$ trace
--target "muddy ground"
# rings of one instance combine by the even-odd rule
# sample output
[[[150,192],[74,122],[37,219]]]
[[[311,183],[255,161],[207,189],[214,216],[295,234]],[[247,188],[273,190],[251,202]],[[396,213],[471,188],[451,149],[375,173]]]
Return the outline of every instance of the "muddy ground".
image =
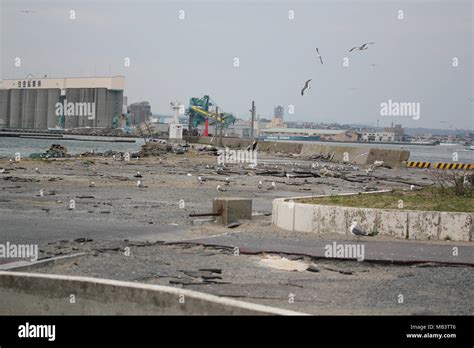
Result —
[[[408,190],[411,184],[423,186],[431,183],[430,171],[415,169],[396,169],[378,168],[369,176],[363,168],[337,165],[309,158],[261,155],[257,166],[253,168],[247,164],[217,165],[216,157],[206,152],[193,151],[182,155],[168,154],[158,157],[117,161],[110,157],[95,157],[49,160],[22,160],[19,164],[1,160],[0,167],[6,170],[0,174],[0,242],[40,244],[41,257],[61,256],[86,251],[88,255],[36,270],[41,272],[89,276],[174,286],[315,314],[473,314],[472,291],[474,284],[474,271],[470,266],[407,265],[322,259],[316,259],[300,255],[238,254],[228,247],[208,247],[182,242],[187,240],[229,233],[247,235],[268,240],[277,236],[289,236],[290,233],[271,226],[271,203],[273,198],[400,188]],[[232,196],[253,198],[254,220],[232,229],[212,223],[211,218],[191,218],[189,213],[210,213],[213,197]],[[332,172],[343,173],[345,179],[327,176],[316,177],[323,165]],[[69,209],[71,198],[75,200],[75,209]],[[125,255],[126,247],[130,248],[130,256]],[[217,191],[218,184],[226,191]],[[382,241],[390,238],[376,236]],[[339,234],[335,239],[346,239]]]

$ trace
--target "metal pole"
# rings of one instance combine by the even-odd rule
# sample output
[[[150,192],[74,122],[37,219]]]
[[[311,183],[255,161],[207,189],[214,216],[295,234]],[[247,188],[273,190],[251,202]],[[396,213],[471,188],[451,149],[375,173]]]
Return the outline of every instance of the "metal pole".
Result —
[[[220,139],[219,125],[219,121],[216,120],[216,146],[222,146],[222,139]],[[219,109],[216,105],[216,115],[219,115]],[[219,116],[216,117],[219,118]]]
[[[254,129],[255,113],[256,109],[255,107],[255,103],[256,102],[252,101],[251,116],[251,147],[252,147],[254,140]]]

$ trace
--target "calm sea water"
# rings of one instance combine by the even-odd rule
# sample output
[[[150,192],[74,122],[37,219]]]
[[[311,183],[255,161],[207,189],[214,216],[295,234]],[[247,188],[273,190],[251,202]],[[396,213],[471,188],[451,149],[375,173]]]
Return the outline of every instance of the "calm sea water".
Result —
[[[9,157],[13,158],[16,152],[20,152],[22,157],[27,157],[32,153],[45,152],[53,144],[59,144],[66,147],[69,154],[78,154],[93,150],[96,152],[104,152],[108,150],[127,152],[139,151],[144,143],[143,139],[136,139],[136,143],[117,143],[93,141],[58,140],[40,139],[30,139],[10,137],[0,137],[0,157]]]
[[[46,151],[53,144],[60,144],[64,146],[68,149],[68,153],[77,154],[93,150],[96,152],[102,152],[110,150],[125,152],[132,152],[140,150],[143,143],[143,139],[136,139],[136,143],[113,143],[93,141],[56,140],[40,139],[31,139],[7,137],[0,137],[0,157],[14,157],[15,152],[20,152],[23,157],[28,156],[32,153]],[[458,162],[463,163],[474,163],[474,150],[468,150],[463,146],[459,145],[451,146],[442,146],[404,145],[402,149],[410,151],[410,160],[414,161],[441,162],[453,162],[453,154],[455,151],[458,155]],[[400,145],[378,144],[356,144],[330,143],[336,145],[383,148],[394,149],[401,149]]]

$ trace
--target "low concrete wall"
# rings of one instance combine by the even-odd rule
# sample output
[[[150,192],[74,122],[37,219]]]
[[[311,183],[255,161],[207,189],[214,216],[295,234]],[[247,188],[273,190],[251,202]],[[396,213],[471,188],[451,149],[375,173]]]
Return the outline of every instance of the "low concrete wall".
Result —
[[[267,152],[271,153],[275,153],[279,152],[289,154],[300,154],[303,147],[302,143],[277,142],[268,141],[259,141],[257,145],[257,151]]]
[[[355,219],[364,230],[370,233],[392,236],[398,238],[418,240],[442,240],[465,241],[474,241],[474,214],[470,213],[446,212],[434,212],[403,210],[393,210],[309,204],[289,202],[289,198],[277,199],[273,201],[273,211],[272,220],[273,224],[281,228],[295,232],[330,233],[350,234],[349,227]],[[376,194],[380,192],[363,194]],[[309,197],[297,197],[301,198],[311,198]]]
[[[224,298],[188,290],[163,286],[142,284],[102,279],[59,275],[12,272],[0,272],[0,315],[304,315],[302,313]],[[75,297],[75,303],[70,303],[70,297],[73,293]]]
[[[228,147],[232,149],[246,149],[251,143],[250,139],[233,138],[229,137],[222,137],[222,143],[224,147]],[[193,142],[203,144],[212,145],[216,145],[218,142],[218,137],[208,137],[201,136],[197,137],[187,137],[188,142]]]
[[[407,150],[384,149],[363,147],[325,144],[286,142],[259,141],[255,150],[264,152],[273,153],[297,154],[305,156],[323,155],[332,157],[332,161],[339,162],[343,162],[347,152],[348,162],[360,165],[372,164],[376,161],[384,160],[384,165],[391,167],[401,167],[403,162],[408,160],[410,154]],[[223,137],[223,147],[246,149],[250,144],[250,139],[230,138]],[[199,143],[206,144],[216,144],[215,138],[209,137],[190,137],[189,141],[193,140]]]
[[[348,162],[355,163],[360,165],[371,164],[377,161],[383,160],[385,165],[391,167],[401,167],[402,162],[408,160],[410,154],[409,151],[404,150],[384,149],[350,146],[315,144],[307,143],[309,144],[304,144],[300,153],[302,155],[309,156],[321,154],[324,155],[331,155],[333,161],[339,162],[343,162],[345,154],[347,155]]]

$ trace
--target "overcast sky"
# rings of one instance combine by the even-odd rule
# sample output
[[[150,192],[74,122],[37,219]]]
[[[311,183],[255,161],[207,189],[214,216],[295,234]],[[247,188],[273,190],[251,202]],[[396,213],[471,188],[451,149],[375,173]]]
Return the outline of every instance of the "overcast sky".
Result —
[[[473,4],[472,0],[420,1],[216,1],[75,0],[1,0],[1,78],[21,78],[30,73],[36,77],[93,76],[125,75],[126,79],[125,93],[131,102],[146,100],[150,102],[154,113],[171,114],[170,101],[179,100],[188,105],[189,98],[209,94],[224,111],[248,118],[251,101],[255,99],[259,116],[270,118],[276,105],[285,106],[285,120],[376,124],[378,118],[381,126],[395,122],[407,127],[454,128],[474,129],[473,54]],[[390,99],[397,102],[415,102],[421,105],[421,118],[380,116],[380,104]],[[366,42],[375,42],[368,50],[349,53],[348,49]],[[299,94],[305,81],[312,78],[312,87],[303,97]],[[317,46],[325,64],[320,64],[315,51]],[[21,67],[14,67],[14,57],[21,57]],[[130,57],[131,67],[124,67],[125,57]],[[294,114],[288,114],[288,105],[294,105]],[[349,58],[349,67],[343,67],[344,57]],[[458,67],[453,67],[453,57],[458,58]],[[70,10],[74,10],[76,19],[70,19]],[[238,58],[240,66],[234,67],[234,58]],[[289,19],[289,11],[294,11],[294,19]],[[184,10],[184,19],[179,18],[180,10]],[[403,11],[403,19],[398,19],[399,10]]]

